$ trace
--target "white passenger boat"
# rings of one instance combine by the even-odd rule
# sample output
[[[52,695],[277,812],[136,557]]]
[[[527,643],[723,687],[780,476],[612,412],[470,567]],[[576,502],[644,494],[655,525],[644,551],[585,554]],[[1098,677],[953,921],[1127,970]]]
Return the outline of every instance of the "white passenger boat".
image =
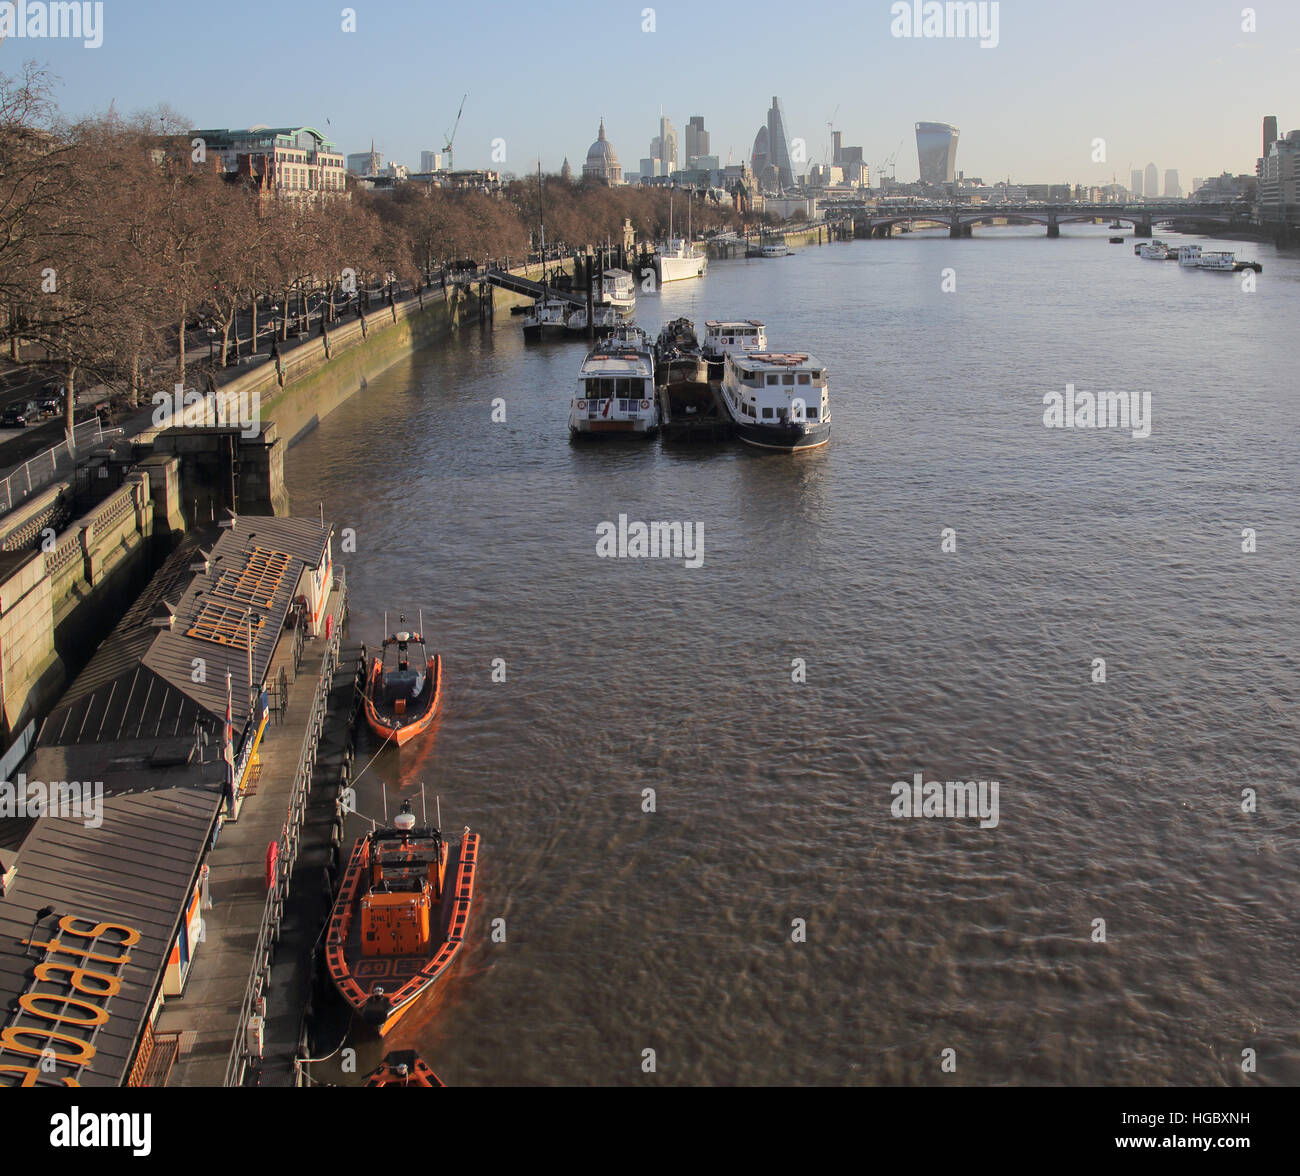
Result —
[[[742,441],[758,448],[789,452],[820,447],[829,441],[831,420],[825,367],[808,353],[731,353],[727,354],[721,388],[722,402]]]
[[[535,300],[533,306],[523,318],[523,331],[525,342],[536,342],[565,337],[567,320],[574,308],[573,304],[566,300],[549,296]]]
[[[636,300],[635,282],[632,273],[622,269],[612,268],[604,270],[598,287],[593,285],[593,302],[596,308],[611,308],[623,317],[629,317],[635,312]]]
[[[1138,245],[1136,249],[1139,256],[1146,259],[1161,260],[1168,260],[1171,255],[1171,248],[1163,241],[1156,240]]]
[[[729,321],[717,321],[711,320],[706,322],[706,333],[701,345],[702,354],[709,364],[709,378],[721,378],[725,355],[731,351],[744,352],[754,352],[765,351],[767,346],[764,323],[757,320]]]
[[[654,264],[660,286],[672,281],[706,276],[708,258],[686,239],[674,238],[658,246],[654,254]]]
[[[659,410],[655,392],[653,355],[645,333],[631,324],[622,324],[587,354],[580,371],[576,395],[572,398],[569,423],[572,436],[579,437],[610,433],[647,435],[659,429]]]
[[[783,240],[763,243],[760,250],[761,257],[770,258],[787,256],[791,252],[789,246]]]
[[[594,328],[595,334],[599,336],[607,334],[617,326],[621,319],[618,311],[611,306],[594,305],[593,310]],[[585,307],[571,308],[566,323],[566,328],[569,334],[585,335],[587,331],[587,312]]]
[[[1228,251],[1202,251],[1199,268],[1216,272],[1235,272],[1237,266],[1236,253]]]

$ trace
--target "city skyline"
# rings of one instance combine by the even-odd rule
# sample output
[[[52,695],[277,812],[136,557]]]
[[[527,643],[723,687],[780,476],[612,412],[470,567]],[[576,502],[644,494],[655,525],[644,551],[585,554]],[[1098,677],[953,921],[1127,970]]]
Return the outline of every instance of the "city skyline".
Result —
[[[624,55],[614,52],[620,36],[580,3],[558,3],[543,21],[461,11],[436,13],[399,1],[358,13],[356,32],[342,32],[337,12],[314,20],[236,0],[224,10],[227,22],[256,21],[268,44],[295,45],[294,59],[313,62],[289,87],[231,89],[224,56],[191,51],[210,30],[198,10],[178,10],[159,23],[143,5],[109,11],[101,48],[89,50],[76,41],[10,39],[8,73],[29,57],[56,75],[55,99],[65,117],[172,107],[193,126],[314,125],[346,155],[374,149],[388,160],[416,168],[422,151],[442,152],[462,94],[469,93],[455,143],[456,166],[526,174],[537,164],[557,172],[564,158],[580,158],[602,116],[610,139],[634,160],[654,133],[660,110],[677,127],[702,114],[720,164],[748,159],[756,126],[779,89],[789,141],[804,140],[805,169],[829,156],[832,128],[864,148],[864,161],[874,170],[907,142],[917,119],[944,120],[962,128],[961,171],[993,181],[1125,184],[1129,171],[1155,159],[1186,176],[1254,171],[1262,115],[1276,112],[1282,136],[1300,124],[1300,107],[1287,85],[1300,35],[1300,12],[1268,11],[1258,32],[1243,32],[1239,13],[1205,0],[1150,9],[1165,51],[1153,58],[1138,38],[1117,38],[1113,30],[1132,16],[1131,9],[1103,1],[1072,36],[1069,60],[1056,53],[1060,24],[1047,12],[1004,6],[996,48],[961,39],[914,39],[891,36],[889,4],[837,9],[835,39],[808,44],[818,63],[796,86],[704,69],[662,54],[642,85],[629,84],[653,40],[686,36],[708,18],[707,6],[658,6],[649,31],[639,8],[628,13]],[[566,99],[562,110],[517,98],[553,81],[553,55],[582,59],[591,101]],[[489,44],[506,67],[500,84],[486,82],[481,59],[440,61],[434,89],[424,79],[423,45]],[[771,49],[764,30],[783,10],[762,0],[729,33],[728,54],[758,55]],[[339,83],[370,57],[384,60],[392,85],[359,89]],[[899,181],[917,178],[915,155],[905,149],[897,154]],[[1179,84],[1189,58],[1205,66],[1197,88]],[[1142,81],[1113,94],[1102,80],[1120,75]]]

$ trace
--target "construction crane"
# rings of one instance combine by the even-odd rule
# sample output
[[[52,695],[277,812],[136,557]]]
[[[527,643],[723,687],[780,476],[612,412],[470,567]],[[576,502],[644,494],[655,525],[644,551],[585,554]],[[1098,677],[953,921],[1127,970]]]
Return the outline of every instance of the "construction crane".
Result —
[[[890,180],[896,179],[896,172],[895,161],[903,145],[903,141],[901,140],[894,153],[889,157],[878,165],[878,186],[882,187],[885,177],[884,172],[887,167],[890,171]]]
[[[834,139],[834,121],[840,107],[838,103],[835,109],[827,123],[828,129],[830,132],[832,146]],[[824,164],[829,165],[830,162],[829,149],[824,158]]]
[[[447,172],[454,171],[453,162],[453,148],[454,140],[461,118],[465,102],[468,96],[466,92],[463,96],[453,127],[447,134],[444,152],[447,156]]]

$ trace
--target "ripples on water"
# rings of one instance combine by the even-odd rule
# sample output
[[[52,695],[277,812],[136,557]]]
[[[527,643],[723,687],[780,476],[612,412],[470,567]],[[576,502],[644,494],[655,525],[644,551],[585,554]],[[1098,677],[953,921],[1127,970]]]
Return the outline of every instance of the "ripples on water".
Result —
[[[1096,226],[1054,241],[1020,228],[805,249],[786,260],[714,262],[707,278],[641,298],[638,320],[653,336],[668,317],[761,317],[773,347],[811,349],[830,370],[835,437],[825,450],[787,458],[742,450],[569,445],[566,419],[581,343],[524,349],[517,318],[409,358],[377,378],[288,454],[291,506],[357,528],[359,550],[347,562],[354,639],[379,640],[383,610],[418,609],[446,665],[445,711],[435,738],[380,756],[361,783],[361,809],[379,811],[378,785],[440,793],[445,824],[482,832],[480,886],[468,949],[443,990],[388,1041],[418,1048],[448,1083],[1238,1083],[1242,1049],[1259,1051],[1259,1082],[1300,1082],[1297,922],[1297,440],[1294,326],[1300,306],[1300,262],[1262,245],[1229,244],[1265,264],[1254,295],[1233,278],[1139,260]],[[1153,435],[1044,428],[1042,395],[1069,382],[1091,391],[1150,389]],[[924,777],[1000,781],[1000,824],[891,818],[890,784]],[[619,516],[703,523],[705,564],[595,558],[596,525]],[[940,553],[942,528],[956,528],[958,553]],[[1092,658],[1107,659],[1107,683],[1090,684]],[[940,1051],[957,1050],[957,1074],[940,1073]],[[1244,787],[1258,790],[1259,812],[1240,812]],[[1241,552],[1241,528],[1256,528],[1258,552]],[[807,684],[791,683],[792,658],[806,659]],[[493,398],[506,400],[507,424],[490,423]],[[807,920],[807,943],[791,943],[792,919]],[[957,292],[940,292],[943,268],[956,269]],[[657,1051],[657,1074],[641,1073],[645,1048]],[[496,657],[507,660],[507,683],[490,681]],[[655,789],[657,813],[641,812],[644,788]],[[495,918],[505,919],[506,943],[489,941]]]

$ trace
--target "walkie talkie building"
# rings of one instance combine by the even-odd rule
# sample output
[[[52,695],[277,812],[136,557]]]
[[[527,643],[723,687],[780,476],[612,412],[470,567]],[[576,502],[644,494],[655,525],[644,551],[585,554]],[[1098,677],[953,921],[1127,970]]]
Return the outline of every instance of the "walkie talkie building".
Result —
[[[946,124],[927,122],[917,122],[915,126],[921,183],[940,186],[953,182],[955,178],[955,162],[959,132],[958,128]]]

